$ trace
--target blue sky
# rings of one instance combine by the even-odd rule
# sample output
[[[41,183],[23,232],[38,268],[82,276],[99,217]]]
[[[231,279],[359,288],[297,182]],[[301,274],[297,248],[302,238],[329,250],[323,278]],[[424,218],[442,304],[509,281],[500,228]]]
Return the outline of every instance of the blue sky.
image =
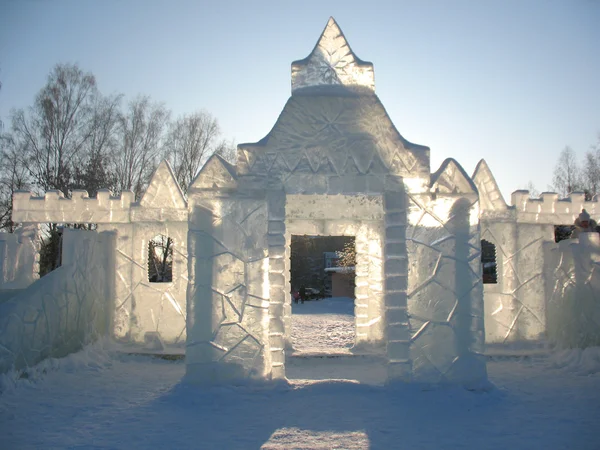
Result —
[[[331,15],[336,19],[357,56],[374,63],[376,91],[401,134],[410,141],[430,147],[432,172],[448,157],[456,158],[470,174],[481,157],[487,160],[508,202],[510,193],[532,181],[539,191],[547,190],[558,154],[568,144],[582,156],[597,141],[600,130],[600,0],[585,0],[353,1],[159,1],[155,0],[103,1],[0,1],[0,117],[7,126],[10,109],[30,106],[54,64],[71,61],[95,75],[102,93],[124,93],[126,100],[144,93],[165,104],[176,116],[205,108],[219,120],[225,137],[238,143],[258,141],[270,131],[290,94],[290,62],[308,56]]]

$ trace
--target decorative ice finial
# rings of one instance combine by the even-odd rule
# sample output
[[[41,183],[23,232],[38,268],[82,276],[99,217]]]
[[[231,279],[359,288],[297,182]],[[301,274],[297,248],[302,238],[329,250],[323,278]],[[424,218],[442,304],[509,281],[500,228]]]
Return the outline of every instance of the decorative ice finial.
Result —
[[[319,86],[341,86],[359,88],[365,88],[373,92],[375,88],[373,64],[361,60],[353,53],[342,31],[331,16],[326,26],[311,54],[306,59],[292,62],[292,93],[301,88]]]

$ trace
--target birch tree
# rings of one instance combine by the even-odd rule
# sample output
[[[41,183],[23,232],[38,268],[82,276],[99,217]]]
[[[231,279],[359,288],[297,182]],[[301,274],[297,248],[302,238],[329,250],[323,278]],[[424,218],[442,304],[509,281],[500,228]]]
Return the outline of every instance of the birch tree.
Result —
[[[12,206],[13,194],[18,190],[24,190],[29,188],[29,183],[28,172],[20,156],[21,152],[10,134],[5,134],[0,136],[0,229],[13,232],[16,224],[12,220]]]
[[[586,193],[590,199],[594,196],[600,193],[600,136],[599,134],[597,143],[591,147],[590,151],[586,152],[585,156],[583,172],[582,175],[584,184],[586,189]]]
[[[170,162],[177,180],[182,189],[186,193],[189,186],[208,157],[214,153],[222,151],[227,147],[224,141],[220,141],[221,131],[217,119],[204,110],[188,115],[184,115],[172,123],[168,132],[163,156]]]
[[[146,188],[149,178],[156,166],[170,113],[162,104],[152,103],[148,96],[142,96],[131,101],[128,105],[127,110],[119,115],[118,122],[118,140],[117,151],[114,158],[115,187],[117,191],[132,190],[135,194],[136,199],[140,198]]]
[[[83,152],[78,157],[74,172],[73,189],[85,189],[91,197],[95,196],[99,189],[106,188],[114,190],[116,186],[116,176],[111,172],[110,163],[117,150],[117,130],[121,95],[105,97],[99,96],[94,104],[89,123],[88,139],[84,143]]]
[[[561,151],[554,171],[553,180],[553,185],[558,194],[564,197],[575,191],[582,189],[580,169],[579,169],[575,152],[568,146]]]
[[[82,151],[90,133],[90,122],[93,117],[93,107],[98,95],[95,77],[90,73],[84,73],[77,65],[57,64],[50,73],[46,84],[36,97],[34,105],[26,110],[14,110],[11,117],[13,138],[23,153],[23,159],[34,184],[40,191],[61,190],[66,197],[69,193],[73,174],[73,163]]]

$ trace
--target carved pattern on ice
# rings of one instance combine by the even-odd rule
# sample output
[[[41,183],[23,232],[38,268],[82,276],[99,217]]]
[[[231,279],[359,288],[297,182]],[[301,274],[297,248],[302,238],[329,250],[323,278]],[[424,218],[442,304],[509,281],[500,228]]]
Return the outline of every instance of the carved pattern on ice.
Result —
[[[203,166],[199,173],[191,183],[189,188],[207,188],[211,189],[215,188],[228,189],[233,189],[237,187],[235,168],[221,157],[219,154],[213,154]]]
[[[432,192],[450,194],[461,194],[476,193],[477,190],[473,182],[460,165],[453,158],[447,158],[442,164],[438,170],[431,176],[432,188],[431,187]]]
[[[477,357],[477,351],[483,347],[482,337],[473,340],[464,338],[466,334],[477,333],[483,322],[477,302],[481,297],[481,281],[479,267],[471,263],[480,257],[478,234],[476,228],[470,226],[464,215],[469,213],[471,201],[460,199],[453,200],[458,207],[452,206],[450,216],[445,220],[434,212],[435,200],[430,204],[409,194],[410,223],[407,229],[406,245],[409,258],[408,318],[411,335],[410,353],[414,379],[427,382],[449,381],[459,375],[461,369],[454,366],[468,359],[474,361]],[[458,192],[450,187],[449,192]],[[441,197],[440,202],[447,201]]]
[[[168,162],[164,159],[159,165],[152,176],[148,186],[140,201],[141,206],[147,208],[164,208],[183,209],[187,208],[187,202]]]
[[[401,175],[414,176],[427,170],[426,155],[427,149],[407,142],[398,133],[380,102],[374,95],[353,97],[330,97],[294,96],[289,100],[274,127],[267,137],[257,144],[240,145],[244,161],[248,160],[248,170],[250,174],[262,175],[267,174],[284,177],[286,172],[335,174],[339,175],[376,173],[380,174],[389,172]],[[362,114],[365,109],[369,110],[369,116]]]
[[[491,210],[497,210],[499,211],[506,210],[507,206],[505,201],[494,177],[485,160],[481,159],[477,165],[472,177],[473,181],[477,187],[480,195],[480,202],[482,211]]]
[[[374,82],[373,67],[371,63],[361,61],[352,52],[342,32],[334,19],[330,18],[317,44],[308,58],[292,63],[292,90],[313,86],[334,85],[358,86],[374,91]]]

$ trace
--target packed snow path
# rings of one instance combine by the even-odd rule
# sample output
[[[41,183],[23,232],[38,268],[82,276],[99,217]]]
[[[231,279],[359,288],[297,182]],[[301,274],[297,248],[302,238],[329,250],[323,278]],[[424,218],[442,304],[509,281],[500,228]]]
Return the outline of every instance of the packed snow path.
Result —
[[[308,301],[304,303],[292,304],[292,339],[294,347],[297,353],[316,352],[334,352],[339,353],[352,347],[355,335],[354,314],[354,302],[351,298],[340,297]]]
[[[289,361],[288,374],[292,378],[290,387],[265,388],[249,387],[202,388],[180,384],[185,368],[183,361],[170,361],[115,353],[106,343],[99,343],[75,355],[41,364],[28,380],[13,381],[5,376],[1,384],[4,391],[0,397],[0,449],[40,448],[205,448],[209,449],[296,448],[387,448],[594,449],[600,448],[600,348],[583,352],[573,351],[547,357],[494,359],[489,362],[488,371],[495,388],[489,392],[470,392],[458,387],[429,388],[421,385],[405,385],[392,388],[337,380],[314,381],[324,377],[318,360],[299,358],[304,365],[300,369],[294,357]],[[333,313],[326,317],[307,313],[312,308],[324,308],[325,302],[307,307],[303,314],[293,315],[298,331],[308,329],[319,321],[339,321],[340,331],[350,323],[332,302]],[[368,378],[373,369],[360,363],[353,362],[355,378]],[[321,335],[312,339],[322,348],[345,341],[340,336],[327,344]],[[299,379],[297,374],[306,375],[312,363],[312,380]]]

